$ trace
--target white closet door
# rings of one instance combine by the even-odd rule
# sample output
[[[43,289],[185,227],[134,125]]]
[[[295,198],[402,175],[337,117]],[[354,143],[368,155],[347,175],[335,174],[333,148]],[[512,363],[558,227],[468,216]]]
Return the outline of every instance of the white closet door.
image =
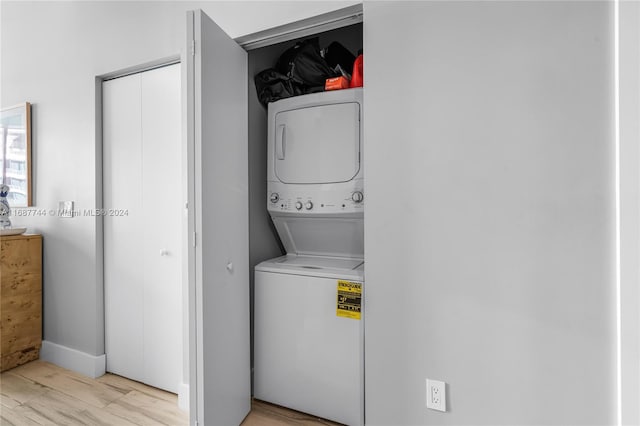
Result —
[[[180,142],[181,138],[180,69],[178,64],[105,82],[103,86],[104,108],[104,165],[105,209],[128,209],[128,216],[105,216],[105,307],[107,370],[176,393],[181,379],[182,364],[181,267],[181,191]]]

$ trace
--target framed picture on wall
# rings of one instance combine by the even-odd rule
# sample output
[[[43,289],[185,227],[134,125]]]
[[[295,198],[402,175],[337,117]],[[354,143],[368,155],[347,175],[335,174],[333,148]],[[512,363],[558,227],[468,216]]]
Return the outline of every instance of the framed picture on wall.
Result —
[[[0,146],[0,181],[11,188],[7,198],[11,207],[24,207],[32,205],[31,186],[31,107],[30,103],[26,102],[18,105],[0,110],[0,133],[1,137]]]

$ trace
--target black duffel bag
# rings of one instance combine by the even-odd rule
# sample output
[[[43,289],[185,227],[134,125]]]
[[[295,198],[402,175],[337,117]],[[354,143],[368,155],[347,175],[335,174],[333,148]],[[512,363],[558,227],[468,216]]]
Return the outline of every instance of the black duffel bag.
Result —
[[[279,72],[276,69],[270,68],[262,71],[255,75],[254,80],[259,101],[266,106],[269,102],[273,102],[285,98],[298,95],[303,94],[301,88],[296,84],[294,84],[291,78]]]
[[[310,93],[323,90],[327,78],[335,77],[340,75],[331,68],[320,54],[319,42],[317,37],[299,42],[294,46],[286,50],[277,61],[276,68],[279,72],[286,75],[292,79],[294,84],[299,85],[303,93]]]

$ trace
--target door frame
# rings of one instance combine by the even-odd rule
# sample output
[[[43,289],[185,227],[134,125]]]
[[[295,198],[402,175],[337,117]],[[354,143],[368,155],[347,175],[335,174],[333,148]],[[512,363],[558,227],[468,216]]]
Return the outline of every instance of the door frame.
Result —
[[[640,269],[637,264],[640,257],[640,204],[637,197],[640,192],[640,129],[637,118],[640,114],[640,84],[637,77],[640,67],[640,29],[640,5],[636,2],[615,1],[615,41],[616,125],[616,207],[617,213],[616,222],[616,259],[617,353],[618,411],[617,415],[619,424],[640,424],[640,416],[640,346]]]
[[[300,20],[274,27],[261,31],[238,37],[234,39],[241,47],[248,51],[320,33],[364,22],[363,21],[363,3],[353,5],[332,11]]]

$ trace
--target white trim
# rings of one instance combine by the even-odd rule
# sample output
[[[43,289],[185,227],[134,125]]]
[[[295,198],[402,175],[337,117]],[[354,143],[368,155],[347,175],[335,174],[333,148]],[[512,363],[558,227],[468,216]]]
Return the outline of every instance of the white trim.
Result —
[[[196,108],[198,92],[195,86],[196,82],[196,67],[200,57],[197,50],[202,46],[196,46],[196,55],[185,54],[185,60],[183,64],[184,77],[183,81],[186,92],[186,111],[184,133],[186,137],[187,163],[187,201],[188,205],[187,228],[187,236],[194,235],[194,244],[187,244],[188,249],[186,262],[188,281],[188,321],[189,337],[188,360],[190,392],[189,410],[190,424],[198,424],[203,415],[204,407],[204,402],[202,398],[202,371],[198,355],[199,328],[197,324],[203,324],[197,308],[199,297],[196,293],[196,262],[195,235],[196,223],[195,212],[197,207],[196,200],[196,154],[195,150]],[[190,10],[187,14],[187,43],[186,52],[195,40],[197,20],[196,16],[199,12]]]
[[[101,81],[106,81],[144,72],[180,63],[181,61],[179,54],[172,56],[136,65],[108,73],[100,76]]]
[[[363,4],[358,4],[326,13],[261,31],[236,38],[235,41],[247,51],[315,34],[363,22]]]
[[[189,412],[190,399],[189,398],[189,384],[185,383],[180,383],[178,386],[178,406],[182,411]]]
[[[95,378],[99,377],[105,374],[106,370],[106,354],[96,356],[85,353],[78,350],[47,341],[43,341],[39,357],[43,360],[90,377]]]
[[[640,425],[640,419],[640,342],[640,266],[638,262],[640,255],[640,128],[637,118],[640,112],[640,81],[638,77],[640,69],[640,54],[638,48],[640,44],[640,6],[639,2],[617,1],[615,33],[617,38],[616,49],[616,100],[617,116],[616,129],[618,133],[620,173],[619,189],[620,193],[620,280],[616,295],[618,306],[618,346],[617,373],[619,398],[617,410],[623,425]]]
[[[621,362],[621,254],[620,246],[621,240],[620,226],[621,218],[620,169],[620,119],[619,102],[620,98],[619,83],[619,0],[614,0],[614,125],[615,169],[615,276],[616,323],[616,425],[622,425],[622,385]]]

